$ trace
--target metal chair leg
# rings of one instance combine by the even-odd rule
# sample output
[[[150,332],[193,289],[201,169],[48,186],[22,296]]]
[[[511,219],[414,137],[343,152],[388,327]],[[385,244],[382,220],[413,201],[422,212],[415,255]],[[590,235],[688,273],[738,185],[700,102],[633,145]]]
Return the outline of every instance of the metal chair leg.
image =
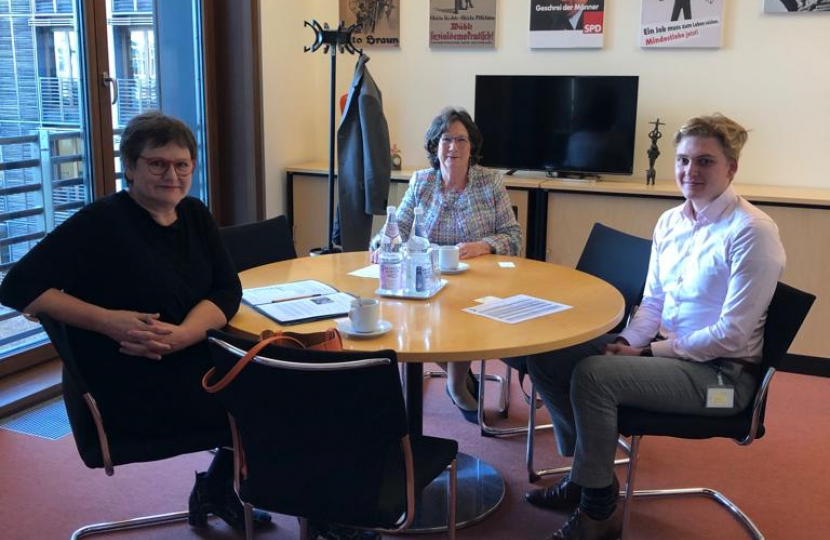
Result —
[[[245,530],[246,540],[253,540],[254,535],[253,518],[253,506],[248,503],[243,503],[244,512],[244,516]]]
[[[503,390],[503,402],[499,411],[502,417],[503,418],[507,418],[509,413],[512,376],[513,369],[509,365],[505,364],[505,370]]]
[[[298,518],[299,524],[300,540],[309,540],[309,526],[307,518],[300,517]]]
[[[526,454],[526,466],[529,482],[534,483],[543,477],[547,476],[565,474],[570,472],[573,467],[569,466],[541,469],[536,470],[534,467],[534,437],[536,429],[544,429],[552,426],[548,424],[541,426],[536,426],[536,407],[531,405],[528,415],[527,439]],[[618,438],[618,446],[626,452],[630,454],[631,449],[623,437]],[[535,403],[537,394],[536,395],[535,385],[531,384],[531,403]],[[615,465],[629,464],[629,458],[615,459]]]
[[[629,457],[630,460],[628,464],[624,494],[625,499],[624,504],[622,530],[621,540],[626,540],[629,535],[629,523],[633,496],[633,486],[639,454],[639,445],[641,437],[633,436],[631,443]]]
[[[641,497],[649,498],[668,497],[686,497],[690,496],[705,497],[718,503],[730,513],[745,529],[754,540],[764,540],[764,536],[751,519],[734,503],[720,492],[709,488],[701,487],[692,488],[670,489],[635,490],[633,488],[638,455],[641,436],[632,437],[629,465],[625,492],[620,494],[625,497],[625,506],[623,514],[623,527],[621,540],[626,540],[632,536],[629,531],[630,525],[630,513],[633,499]]]
[[[506,437],[524,434],[528,432],[529,427],[496,428],[487,424],[486,419],[484,403],[484,396],[485,390],[479,379],[479,399],[478,418],[482,436],[499,437]],[[509,385],[505,379],[505,384],[502,387],[502,394],[501,398],[505,403],[509,403],[509,392],[505,390]],[[534,428],[539,430],[552,428],[552,424],[547,424]],[[481,373],[486,374],[485,361],[481,360]],[[506,378],[509,379],[509,374],[511,370],[508,365],[508,370]],[[507,406],[501,408],[506,412]],[[488,380],[492,376],[485,376]]]
[[[449,467],[449,491],[447,499],[448,509],[447,508],[448,522],[448,536],[449,540],[456,540],[456,528],[457,486],[457,460],[453,460]]]
[[[117,531],[129,530],[186,520],[188,517],[188,511],[155,515],[131,519],[93,524],[87,525],[76,530],[72,535],[70,540],[77,540],[89,536]]]

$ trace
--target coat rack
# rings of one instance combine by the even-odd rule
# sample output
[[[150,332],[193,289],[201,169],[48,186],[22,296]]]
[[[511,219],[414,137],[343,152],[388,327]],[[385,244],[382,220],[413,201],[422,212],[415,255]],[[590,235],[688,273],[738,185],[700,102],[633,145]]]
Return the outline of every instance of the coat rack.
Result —
[[[304,52],[315,52],[322,47],[324,53],[331,53],[330,111],[329,156],[328,186],[329,190],[328,199],[328,249],[322,249],[319,254],[334,253],[339,251],[334,245],[333,237],[334,217],[334,171],[335,149],[335,111],[336,59],[338,48],[341,54],[347,53],[352,54],[363,54],[362,50],[354,47],[351,42],[353,33],[360,29],[361,25],[353,24],[347,28],[342,20],[336,29],[331,29],[327,23],[320,25],[315,19],[310,22],[305,21],[304,26],[311,27],[315,34],[314,43],[309,47],[304,47]]]

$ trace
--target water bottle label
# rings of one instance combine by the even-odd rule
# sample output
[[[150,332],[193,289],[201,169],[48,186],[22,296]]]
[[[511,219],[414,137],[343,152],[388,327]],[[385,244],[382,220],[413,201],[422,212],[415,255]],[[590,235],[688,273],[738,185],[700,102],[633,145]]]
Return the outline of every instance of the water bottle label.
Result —
[[[402,289],[401,277],[401,264],[380,265],[380,288],[385,290],[396,291]]]

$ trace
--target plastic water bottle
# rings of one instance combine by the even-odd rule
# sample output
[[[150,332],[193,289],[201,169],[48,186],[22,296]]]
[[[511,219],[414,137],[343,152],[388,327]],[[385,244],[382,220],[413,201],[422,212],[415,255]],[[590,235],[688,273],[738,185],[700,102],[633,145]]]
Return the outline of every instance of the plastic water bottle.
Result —
[[[429,252],[430,244],[426,234],[423,213],[423,209],[419,206],[415,210],[413,223],[410,236],[406,244],[408,255],[406,274],[406,290],[420,293],[430,291],[433,285],[432,260]]]
[[[402,242],[399,230],[395,206],[387,206],[387,219],[381,240],[378,257],[380,268],[380,288],[386,292],[397,293],[403,289],[403,256],[401,252]]]

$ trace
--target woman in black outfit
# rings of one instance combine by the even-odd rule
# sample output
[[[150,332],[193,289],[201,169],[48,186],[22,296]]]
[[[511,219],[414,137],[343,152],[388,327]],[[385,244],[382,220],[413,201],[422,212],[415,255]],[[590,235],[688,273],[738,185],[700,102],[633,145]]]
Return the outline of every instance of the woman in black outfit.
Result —
[[[0,287],[0,302],[29,315],[46,314],[68,326],[69,341],[78,354],[83,375],[95,389],[105,427],[129,435],[163,431],[176,434],[202,427],[211,429],[227,427],[227,413],[218,401],[201,389],[200,378],[211,366],[205,338],[207,329],[222,328],[237,311],[241,297],[241,284],[209,211],[199,200],[188,196],[196,155],[196,142],[190,129],[180,121],[156,111],[134,116],[123,132],[120,148],[127,189],[89,204],[48,235],[11,269]],[[215,513],[235,529],[244,529],[243,508],[232,488],[232,452],[220,449],[207,473],[199,473],[190,500],[190,525],[205,526],[207,513]],[[271,520],[270,514],[256,511],[255,522],[262,526]],[[212,445],[218,448],[229,443],[230,431],[227,436]]]

